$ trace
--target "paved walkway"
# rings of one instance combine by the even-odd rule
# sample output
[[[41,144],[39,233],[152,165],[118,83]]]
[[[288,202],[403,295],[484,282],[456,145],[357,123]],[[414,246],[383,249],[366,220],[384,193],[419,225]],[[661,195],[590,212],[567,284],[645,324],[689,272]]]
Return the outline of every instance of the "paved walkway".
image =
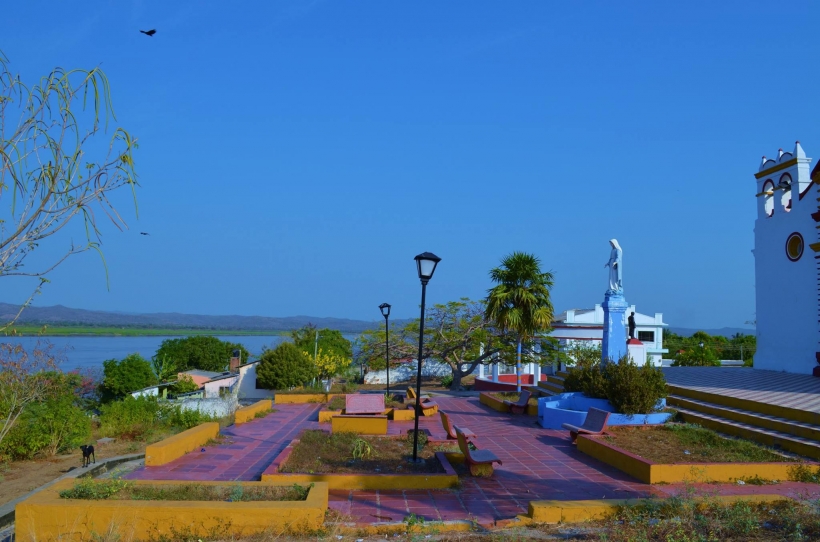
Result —
[[[820,413],[820,379],[813,376],[739,367],[671,367],[662,369],[669,384],[689,388],[700,391],[755,401],[817,413]]]
[[[579,452],[569,441],[567,432],[544,429],[537,425],[534,417],[501,414],[480,404],[477,398],[436,397],[436,401],[451,417],[455,424],[468,428],[478,436],[474,441],[478,448],[491,450],[503,461],[491,479],[462,477],[462,489],[446,491],[408,490],[403,489],[368,491],[334,490],[330,492],[330,507],[357,523],[399,522],[411,513],[429,520],[474,520],[483,525],[527,513],[530,500],[553,500],[619,499],[678,494],[683,486],[670,485],[654,487],[638,482],[617,470]],[[132,473],[129,478],[163,480],[258,480],[262,472],[291,440],[304,428],[320,428],[317,419],[318,404],[301,405],[276,405],[277,412],[266,417],[222,431],[232,442],[191,453],[165,466],[143,468]],[[784,483],[773,486],[704,485],[700,490],[710,493],[730,494],[775,493],[794,496],[804,493],[818,493],[818,485]],[[446,438],[439,416],[420,419],[420,427],[427,429],[436,440]],[[413,422],[390,422],[390,434],[400,434],[412,429]]]

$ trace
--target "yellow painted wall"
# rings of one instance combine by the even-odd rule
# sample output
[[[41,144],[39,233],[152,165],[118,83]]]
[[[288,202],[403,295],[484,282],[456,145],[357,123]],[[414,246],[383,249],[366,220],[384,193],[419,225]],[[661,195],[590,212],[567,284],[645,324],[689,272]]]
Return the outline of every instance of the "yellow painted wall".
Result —
[[[391,416],[394,421],[411,421],[415,419],[415,414],[413,410],[409,409],[392,409],[392,412]]]
[[[310,490],[306,501],[294,502],[233,502],[137,501],[100,500],[92,501],[61,499],[58,492],[72,487],[76,480],[63,480],[17,505],[15,515],[15,535],[18,542],[58,540],[62,541],[89,540],[95,535],[115,539],[108,533],[116,533],[118,540],[144,540],[161,536],[173,537],[172,527],[179,533],[188,533],[200,536],[206,535],[209,529],[226,528],[229,536],[238,537],[266,531],[282,532],[288,530],[316,530],[322,526],[328,502],[328,485],[317,482]],[[199,485],[234,485],[238,482],[195,482]],[[240,482],[242,486],[260,485],[262,482]],[[158,482],[136,481],[141,485],[156,485]],[[174,486],[185,482],[173,482]]]
[[[274,404],[312,403],[323,403],[328,401],[328,395],[323,393],[318,394],[275,394],[274,399]]]
[[[413,475],[407,474],[401,475],[349,474],[303,474],[275,473],[262,475],[262,482],[275,482],[281,485],[289,485],[295,483],[303,485],[313,482],[321,482],[326,483],[329,489],[351,489],[365,490],[388,489],[444,489],[457,487],[459,483],[457,474]]]
[[[235,424],[237,425],[252,421],[257,413],[267,411],[272,409],[272,400],[268,399],[265,399],[248,406],[238,409],[235,414]]]
[[[321,423],[330,423],[333,416],[339,415],[343,411],[335,411],[330,410],[326,411],[319,411],[318,416],[318,421]]]
[[[595,438],[579,435],[577,442],[578,450],[616,468],[645,483],[654,484],[660,483],[697,482],[732,482],[741,478],[759,477],[766,480],[788,481],[788,471],[797,463],[724,463],[684,464],[654,464],[636,457],[630,456],[600,442]]]
[[[532,521],[539,523],[580,522],[604,518],[616,512],[619,506],[640,504],[640,499],[628,500],[610,499],[608,500],[567,501],[552,500],[544,501],[530,501],[529,506],[529,515]],[[752,502],[772,502],[789,499],[787,497],[776,495],[745,495],[741,496],[726,496],[708,497],[709,501],[720,501],[727,504],[739,501]]]
[[[216,422],[207,422],[187,430],[156,443],[146,447],[145,466],[159,466],[170,462],[201,446],[211,439],[216,438],[219,432],[219,424]]]
[[[381,435],[387,434],[388,420],[386,416],[358,417],[354,417],[334,416],[331,421],[331,428],[332,432],[353,432],[358,434]]]
[[[503,401],[492,396],[487,393],[483,392],[480,395],[480,403],[485,405],[497,411],[507,413],[509,412],[509,407],[503,403]]]

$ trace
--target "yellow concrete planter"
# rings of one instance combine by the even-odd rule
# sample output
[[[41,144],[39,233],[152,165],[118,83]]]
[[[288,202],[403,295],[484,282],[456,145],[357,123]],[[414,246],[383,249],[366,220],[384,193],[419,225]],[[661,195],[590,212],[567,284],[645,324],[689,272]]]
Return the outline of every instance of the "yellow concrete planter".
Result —
[[[274,397],[274,404],[284,404],[307,403],[324,403],[328,401],[328,395],[323,393],[315,394],[282,394],[276,393]]]
[[[580,434],[577,441],[578,450],[618,469],[642,482],[650,484],[687,482],[733,482],[742,478],[758,477],[770,481],[776,480],[780,481],[789,480],[789,471],[799,463],[700,463],[678,464],[658,464],[611,445],[600,438]]]
[[[20,542],[55,540],[66,541],[88,540],[97,537],[125,540],[144,540],[163,537],[174,538],[174,532],[203,537],[213,530],[232,537],[240,537],[256,533],[316,530],[322,526],[328,503],[328,484],[316,483],[310,488],[306,501],[258,502],[185,501],[81,500],[59,498],[59,491],[72,488],[76,480],[63,480],[18,504],[15,510],[15,538]],[[226,485],[259,486],[261,482],[194,482],[198,485]],[[187,482],[169,482],[135,481],[139,485],[181,485]],[[280,485],[274,482],[265,485]]]
[[[353,432],[358,434],[373,435],[387,435],[388,421],[387,416],[344,416],[338,415],[331,418],[331,430],[333,433],[340,432]]]
[[[318,421],[321,423],[330,423],[333,416],[336,416],[342,414],[343,410],[320,410],[318,414]]]
[[[215,422],[206,422],[156,443],[150,445],[146,447],[145,466],[160,466],[170,462],[203,445],[209,440],[217,437],[219,432],[219,424]]]
[[[482,392],[480,395],[480,403],[484,404],[489,407],[500,412],[509,413],[510,409],[502,400],[489,394],[493,392]],[[538,408],[537,405],[528,404],[524,414],[532,416],[537,416],[538,412]]]
[[[529,502],[529,516],[532,521],[538,523],[572,523],[603,519],[615,513],[620,506],[636,505],[646,501],[641,499],[606,499],[604,500],[567,501],[554,500],[534,501]],[[703,502],[720,502],[727,504],[740,501],[749,502],[774,502],[789,499],[780,495],[742,495],[740,496],[718,496],[699,499]]]
[[[436,455],[445,472],[430,474],[381,474],[377,473],[347,474],[325,474],[283,473],[279,472],[280,467],[285,464],[292,451],[300,440],[296,439],[287,446],[263,473],[261,477],[262,482],[275,482],[281,485],[290,485],[296,483],[303,485],[320,482],[326,483],[329,489],[367,490],[384,489],[445,489],[458,487],[459,483],[458,476],[450,463],[446,454],[438,451]]]
[[[391,418],[394,421],[411,421],[415,419],[415,412],[410,409],[392,409]]]
[[[272,409],[272,401],[269,399],[265,399],[251,405],[238,409],[235,414],[235,425],[237,425],[254,420],[257,413],[264,412]]]

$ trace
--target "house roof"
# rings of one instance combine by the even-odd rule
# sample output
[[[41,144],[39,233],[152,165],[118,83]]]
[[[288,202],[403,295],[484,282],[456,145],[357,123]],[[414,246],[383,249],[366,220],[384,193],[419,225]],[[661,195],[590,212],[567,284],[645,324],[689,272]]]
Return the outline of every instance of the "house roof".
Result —
[[[223,380],[231,378],[237,378],[238,375],[234,373],[226,373],[228,374],[223,374],[220,376],[213,378],[207,382],[206,383]]]
[[[189,371],[184,371],[179,374],[187,374],[193,376],[212,378],[219,376],[223,374],[222,372],[216,372],[200,370],[187,370]]]

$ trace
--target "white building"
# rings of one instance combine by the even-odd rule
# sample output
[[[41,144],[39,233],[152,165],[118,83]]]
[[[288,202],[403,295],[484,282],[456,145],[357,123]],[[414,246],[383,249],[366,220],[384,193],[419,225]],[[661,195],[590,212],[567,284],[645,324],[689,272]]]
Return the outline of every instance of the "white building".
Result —
[[[259,360],[238,366],[238,395],[239,399],[261,399],[272,398],[274,395],[273,391],[265,389],[259,388],[257,383],[256,372],[259,362]]]
[[[820,167],[816,166],[810,175],[810,161],[798,141],[792,153],[780,149],[776,159],[763,158],[756,177],[757,217],[754,228],[755,238],[754,254],[755,262],[757,349],[754,360],[754,368],[806,374],[811,374],[820,362],[818,324],[820,317],[818,298],[818,284],[820,260],[816,254],[820,251],[818,198],[820,194]]]
[[[558,315],[552,324],[553,330],[550,334],[551,337],[558,339],[560,347],[566,348],[578,343],[589,343],[600,346],[603,336],[604,314],[602,305],[598,304],[592,309],[576,309],[568,310]],[[636,338],[642,342],[653,365],[660,366],[662,357],[668,350],[663,348],[663,329],[669,326],[663,322],[662,313],[656,313],[652,316],[637,313],[634,305],[629,307],[624,316],[625,319],[634,312],[636,325],[635,332]],[[641,360],[635,360],[637,364],[642,364]],[[628,329],[626,320],[623,325]]]

